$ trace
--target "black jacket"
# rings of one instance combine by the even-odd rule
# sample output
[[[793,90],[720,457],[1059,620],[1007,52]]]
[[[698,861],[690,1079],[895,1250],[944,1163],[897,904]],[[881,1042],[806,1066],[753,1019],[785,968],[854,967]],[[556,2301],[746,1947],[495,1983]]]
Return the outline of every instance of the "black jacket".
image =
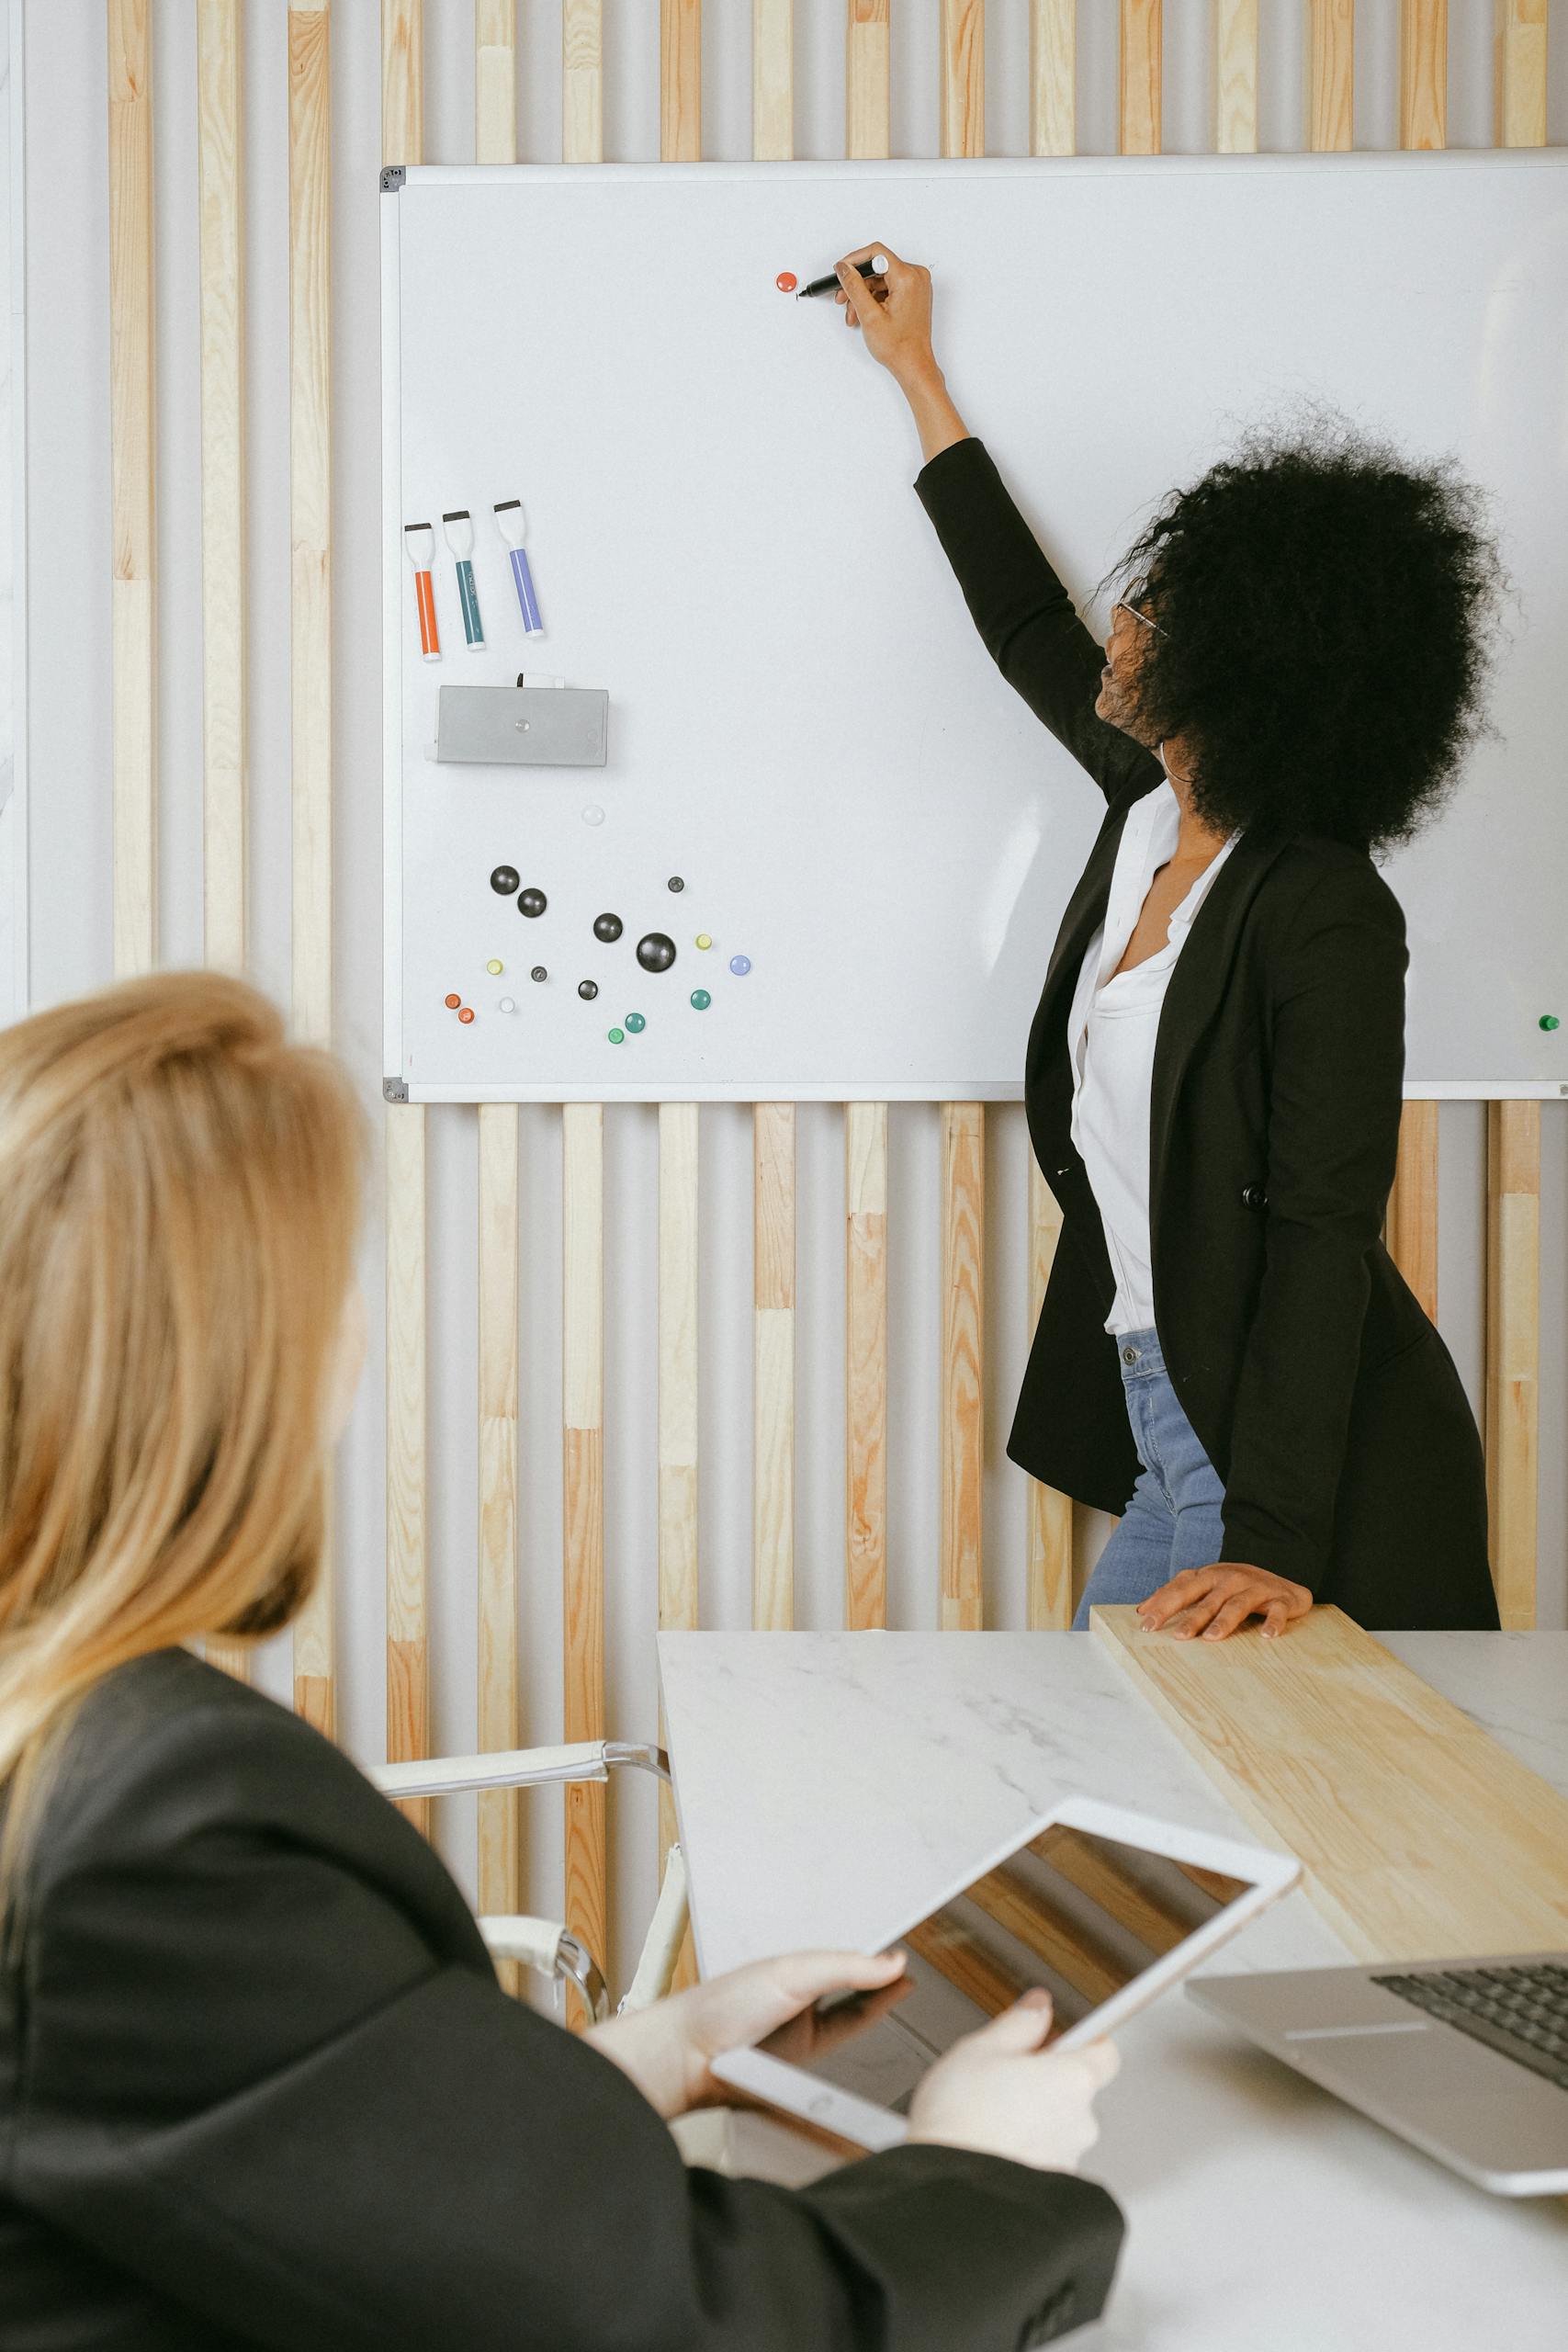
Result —
[[[608,2058],[502,1993],[467,1904],[434,1851],[338,1750],[283,1708],[176,1648],[121,1667],[94,1691],[73,1729],[28,1885],[21,1948],[0,1973],[0,2345],[8,2352],[223,2352],[247,2345],[298,2352],[1008,2352],[1062,2335],[1102,2308],[1122,2232],[1118,2207],[1098,2185],[972,2153],[917,2145],[866,2158],[799,2192],[684,2166],[665,2124]]]
[[[1498,1618],[1487,1562],[1484,1474],[1479,1435],[1451,1359],[1380,1239],[1397,1152],[1404,1057],[1404,925],[1398,903],[1365,854],[1319,837],[1266,848],[1242,836],[1207,895],[1169,981],[1156,1043],[1151,1108],[1151,1256],[1156,1326],[1173,1388],[1225,1487],[1224,1555],[1292,1578],[1369,1626],[1496,1628]],[[1102,1329],[1115,1292],[1101,1222],[1071,1130],[1067,1016],[1083,953],[1104,911],[1126,811],[1165,776],[1157,756],[1094,713],[1104,655],[1009,495],[983,444],[968,438],[931,459],[916,482],[982,638],[1007,680],[1101,788],[1108,812],[1058,931],[1028,1044],[1023,1088],[1032,1147],[1063,1211],[1063,1227],[1007,1451],[1042,1481],[1107,1511],[1123,1510],[1138,1471],[1112,1339]]]

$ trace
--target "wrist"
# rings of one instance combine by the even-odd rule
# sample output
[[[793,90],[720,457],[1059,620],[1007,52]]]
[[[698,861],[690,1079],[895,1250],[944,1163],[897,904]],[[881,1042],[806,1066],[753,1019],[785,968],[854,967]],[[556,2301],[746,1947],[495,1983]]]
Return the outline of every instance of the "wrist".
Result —
[[[944,375],[931,350],[928,347],[921,352],[911,355],[898,362],[892,371],[911,405],[921,400],[945,397],[946,388]]]

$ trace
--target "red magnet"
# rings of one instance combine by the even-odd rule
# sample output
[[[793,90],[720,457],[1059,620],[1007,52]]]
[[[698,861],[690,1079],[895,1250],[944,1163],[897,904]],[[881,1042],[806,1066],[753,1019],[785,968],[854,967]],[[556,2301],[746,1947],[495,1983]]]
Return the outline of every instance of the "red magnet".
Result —
[[[795,290],[797,280],[795,273],[786,270],[780,273],[775,281],[778,289],[790,294]]]
[[[449,994],[445,997],[444,1002],[446,1008],[454,1010],[457,1009],[462,1001],[458,994]]]
[[[465,1024],[471,1023],[475,1018],[474,1010],[465,1007],[459,1011],[458,1015],[459,1022]]]

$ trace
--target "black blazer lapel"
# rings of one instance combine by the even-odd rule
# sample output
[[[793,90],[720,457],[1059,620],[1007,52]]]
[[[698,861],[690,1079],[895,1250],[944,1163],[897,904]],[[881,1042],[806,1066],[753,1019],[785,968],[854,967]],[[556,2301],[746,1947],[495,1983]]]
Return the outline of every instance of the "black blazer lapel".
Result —
[[[1025,1069],[1025,1093],[1036,1077],[1042,1061],[1066,1025],[1066,1007],[1056,1000],[1062,992],[1069,1002],[1088,943],[1096,927],[1104,920],[1116,857],[1130,802],[1105,820],[1065,912],[1050,958],[1029,1037]]]
[[[1170,975],[1157,1032],[1152,1080],[1150,1112],[1150,1208],[1160,1201],[1163,1162],[1172,1118],[1182,1079],[1195,1046],[1217,1011],[1225,991],[1244,924],[1254,898],[1280,849],[1251,846],[1245,838],[1237,843],[1213,885]]]

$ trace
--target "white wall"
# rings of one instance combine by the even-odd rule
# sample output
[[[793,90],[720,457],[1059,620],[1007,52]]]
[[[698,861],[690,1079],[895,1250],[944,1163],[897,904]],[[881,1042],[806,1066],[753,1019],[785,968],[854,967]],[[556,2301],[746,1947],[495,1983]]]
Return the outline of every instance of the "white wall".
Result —
[[[32,987],[36,1004],[100,985],[111,976],[108,368],[105,33],[102,0],[27,0]],[[380,895],[377,174],[380,156],[377,0],[339,0],[333,16],[336,910],[339,1039],[359,1081],[379,1148]],[[187,0],[154,0],[163,957],[193,964],[201,955],[200,551],[194,13]],[[245,56],[252,936],[262,983],[288,998],[288,217],[284,0],[248,0]],[[657,1709],[651,1651],[655,1612],[656,1111],[618,1108],[605,1119],[606,1300],[604,1432],[609,1726],[616,1736],[650,1736]],[[474,1744],[474,1589],[477,1550],[475,1114],[430,1114],[431,1603],[434,1740],[442,1750]],[[936,1623],[940,1146],[934,1108],[895,1107],[890,1117],[890,1622],[909,1628]],[[743,1108],[703,1111],[702,1604],[705,1623],[739,1627],[750,1621],[750,1116]],[[525,1737],[559,1737],[559,1118],[547,1108],[523,1110],[523,1542]],[[830,1106],[799,1110],[796,1623],[817,1628],[841,1623],[842,1374],[841,1120]],[[1002,1453],[1026,1346],[1026,1148],[1021,1107],[991,1113],[987,1314],[987,1623],[1022,1624],[1024,1481]],[[344,1738],[372,1760],[383,1751],[382,1316],[378,1173],[372,1193],[364,1277],[372,1309],[372,1352],[339,1483],[340,1712]],[[1568,1624],[1568,1481],[1560,1435],[1568,1395],[1568,1110],[1547,1106],[1542,1193],[1541,1623]],[[1442,1111],[1441,1324],[1479,1406],[1483,1283],[1484,1115],[1477,1105]],[[658,155],[657,9],[652,0],[605,0],[605,153],[609,161]],[[472,0],[427,0],[426,161],[472,161]],[[842,153],[843,0],[796,0],[796,151],[804,158]],[[750,10],[713,0],[705,13],[705,153],[742,160],[750,151]],[[934,0],[898,0],[894,11],[893,147],[926,155],[937,148]],[[1207,0],[1167,6],[1165,147],[1209,147]],[[1302,146],[1305,6],[1263,0],[1260,142],[1266,149]],[[521,7],[520,147],[523,160],[558,160],[559,11],[543,0]],[[1450,11],[1450,143],[1491,144],[1491,0],[1457,0]],[[1027,0],[994,0],[987,15],[988,149],[1026,153]],[[1357,145],[1396,146],[1395,0],[1359,9]],[[623,1971],[653,1894],[651,1789],[624,1791],[611,1813]],[[1115,10],[1080,8],[1079,145],[1086,153],[1116,151]],[[531,1800],[530,1903],[552,1905],[558,1887],[558,1801]],[[1554,6],[1551,137],[1568,138],[1568,6]],[[472,1856],[472,1815],[455,1802],[443,1845],[463,1876]],[[288,1645],[275,1645],[261,1671],[267,1688],[288,1691]],[[1117,300],[1117,256],[1105,254],[1108,300]]]

